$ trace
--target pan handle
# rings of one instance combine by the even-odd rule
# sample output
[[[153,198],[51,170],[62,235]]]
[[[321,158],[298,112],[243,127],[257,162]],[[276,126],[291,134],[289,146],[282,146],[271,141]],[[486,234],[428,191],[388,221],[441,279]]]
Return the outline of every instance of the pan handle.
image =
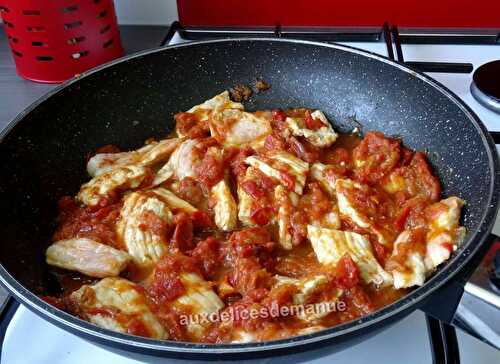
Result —
[[[442,321],[450,324],[474,336],[484,342],[500,350],[500,237],[491,234],[487,248],[488,250],[484,256],[480,254],[482,260],[474,262],[468,266],[475,268],[471,271],[467,268],[458,278],[453,280],[440,289],[438,294],[430,298],[421,308],[426,313]]]
[[[470,278],[465,284],[464,291],[452,320],[452,324],[500,350],[500,237],[495,236],[494,243]]]

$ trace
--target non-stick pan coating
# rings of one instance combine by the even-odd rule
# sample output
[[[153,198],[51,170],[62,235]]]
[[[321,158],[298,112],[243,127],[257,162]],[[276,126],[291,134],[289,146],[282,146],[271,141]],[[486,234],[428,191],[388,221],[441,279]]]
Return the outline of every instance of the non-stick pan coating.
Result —
[[[361,52],[304,42],[290,42],[263,40],[223,41],[172,48],[144,54],[93,73],[59,91],[19,118],[19,122],[0,144],[0,164],[2,168],[0,214],[2,221],[1,263],[10,274],[35,293],[48,293],[54,289],[43,260],[43,252],[53,232],[57,200],[64,195],[73,195],[88,177],[85,171],[85,156],[104,144],[114,144],[126,150],[138,147],[149,137],[165,137],[173,127],[173,115],[239,83],[250,84],[259,76],[271,85],[271,90],[256,95],[245,105],[250,110],[270,108],[309,107],[324,110],[336,129],[347,131],[359,126],[362,131],[381,130],[388,135],[401,137],[407,147],[430,152],[428,156],[444,187],[443,195],[456,195],[467,201],[464,223],[475,239],[468,239],[464,254],[455,260],[465,260],[491,226],[495,214],[496,198],[492,196],[495,157],[489,140],[485,139],[484,128],[466,108],[451,99],[447,92],[420,75],[377,57],[368,57]],[[461,262],[454,263],[444,274],[452,274]]]

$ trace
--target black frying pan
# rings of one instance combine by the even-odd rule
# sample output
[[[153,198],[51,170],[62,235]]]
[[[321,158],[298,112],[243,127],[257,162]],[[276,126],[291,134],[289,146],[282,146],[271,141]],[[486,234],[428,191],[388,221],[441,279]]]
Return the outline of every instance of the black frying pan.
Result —
[[[489,235],[496,215],[500,188],[500,167],[495,147],[484,126],[473,112],[446,88],[428,77],[378,55],[342,46],[290,40],[258,40],[244,39],[193,43],[144,52],[93,70],[63,85],[34,104],[16,118],[3,133],[0,145],[2,241],[0,245],[0,279],[16,299],[49,321],[75,334],[111,349],[149,356],[187,357],[200,359],[245,358],[315,350],[318,355],[356,343],[424,305],[428,308],[455,307],[465,279],[490,243]],[[104,144],[115,144],[124,149],[138,148],[146,138],[166,136],[173,127],[173,115],[239,83],[250,84],[256,77],[262,77],[273,86],[270,90],[253,98],[245,107],[249,109],[308,107],[324,110],[337,130],[348,131],[360,126],[363,130],[380,130],[389,135],[401,137],[409,148],[428,151],[428,156],[444,187],[444,195],[456,195],[468,201],[463,222],[469,231],[464,244],[425,284],[398,301],[357,321],[347,323],[310,335],[259,344],[213,345],[159,341],[125,335],[101,329],[48,305],[36,296],[55,289],[44,262],[44,250],[55,227],[56,202],[61,196],[76,193],[81,183],[88,179],[84,167],[85,156]],[[442,303],[450,289],[456,291],[455,301]]]

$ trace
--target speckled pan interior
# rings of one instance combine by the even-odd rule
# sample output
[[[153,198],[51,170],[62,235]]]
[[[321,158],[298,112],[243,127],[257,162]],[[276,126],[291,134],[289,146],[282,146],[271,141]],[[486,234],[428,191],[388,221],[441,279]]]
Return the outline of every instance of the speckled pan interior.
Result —
[[[0,215],[2,219],[2,241],[0,245],[0,260],[7,271],[28,288],[37,293],[50,291],[51,285],[43,260],[43,252],[54,228],[56,202],[61,196],[76,193],[81,183],[88,179],[85,170],[85,156],[104,144],[115,144],[124,149],[138,148],[147,138],[165,137],[173,127],[173,116],[238,83],[250,84],[259,76],[272,85],[271,90],[254,96],[245,106],[250,110],[270,108],[307,107],[322,109],[338,130],[347,131],[359,126],[362,131],[379,130],[402,139],[405,145],[414,149],[428,151],[429,158],[444,187],[444,195],[458,195],[468,202],[464,217],[465,226],[472,232],[485,230],[483,216],[490,207],[496,208],[496,201],[490,200],[494,170],[490,150],[482,129],[465,109],[420,76],[384,61],[340,48],[324,47],[307,43],[248,41],[228,41],[171,48],[138,56],[91,74],[59,91],[19,118],[20,122],[4,138],[0,145],[0,164],[2,168],[0,187]],[[470,239],[464,249],[470,249],[478,242]]]

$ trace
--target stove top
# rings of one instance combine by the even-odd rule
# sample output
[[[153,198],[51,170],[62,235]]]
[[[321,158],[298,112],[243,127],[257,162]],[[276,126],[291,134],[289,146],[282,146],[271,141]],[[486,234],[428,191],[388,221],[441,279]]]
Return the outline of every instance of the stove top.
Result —
[[[371,29],[364,32],[352,31],[341,33],[341,36],[329,37],[327,41],[335,40],[342,44],[393,57],[420,69],[437,71],[428,74],[442,83],[464,100],[492,132],[497,132],[496,137],[500,134],[500,115],[486,108],[471,95],[470,87],[473,77],[472,71],[485,63],[500,59],[500,43],[487,41],[498,38],[490,35],[476,35],[477,42],[467,41],[464,36],[446,34],[443,39],[438,33],[431,36],[432,41],[440,44],[431,44],[423,38],[411,38],[420,35],[400,33],[392,28],[385,26],[385,43],[384,34]],[[127,364],[140,363],[132,359],[118,356],[68,333],[52,325],[20,306],[14,314],[6,330],[0,364],[45,363],[57,364],[62,363],[122,363]],[[403,356],[405,363],[432,363],[431,349],[425,316],[421,311],[417,311],[384,332],[356,346],[335,354],[310,361],[314,363],[362,363],[375,359],[388,363],[400,363]],[[457,331],[461,363],[489,363],[500,362],[500,352],[464,333]],[[215,32],[195,31],[187,34],[174,26],[166,37],[165,44],[175,44],[195,39],[203,39],[228,36],[219,29]],[[279,29],[253,30],[251,34],[246,30],[235,31],[237,35],[253,35],[282,36],[285,31]],[[295,32],[288,30],[288,36],[298,38],[305,33],[303,29]],[[286,359],[263,359],[261,363],[283,363]],[[492,230],[500,236],[500,217]],[[155,363],[175,363],[181,361],[164,359],[166,360],[154,360]],[[319,40],[317,32],[312,32],[305,38]],[[396,40],[395,51],[389,37]],[[305,363],[309,359],[306,352],[302,358]],[[401,39],[407,40],[402,45]],[[28,342],[29,350],[25,350]],[[462,44],[457,44],[459,39]]]
[[[140,362],[111,353],[102,348],[89,343],[54,326],[29,311],[25,307],[20,307],[14,316],[6,332],[1,364],[26,364],[30,363],[51,364],[116,364],[139,364]],[[371,338],[356,346],[329,356],[309,361],[307,353],[302,354],[302,361],[317,364],[333,363],[338,364],[352,364],[372,362],[395,363],[400,364],[403,357],[405,364],[419,364],[432,362],[429,342],[426,329],[425,316],[422,312],[417,311],[377,336]],[[461,362],[466,364],[487,363],[498,363],[500,358],[500,352],[488,346],[466,334],[458,332]],[[286,358],[262,359],[262,364],[286,364]],[[188,363],[182,361],[165,359],[151,361],[157,364],[162,363]]]

